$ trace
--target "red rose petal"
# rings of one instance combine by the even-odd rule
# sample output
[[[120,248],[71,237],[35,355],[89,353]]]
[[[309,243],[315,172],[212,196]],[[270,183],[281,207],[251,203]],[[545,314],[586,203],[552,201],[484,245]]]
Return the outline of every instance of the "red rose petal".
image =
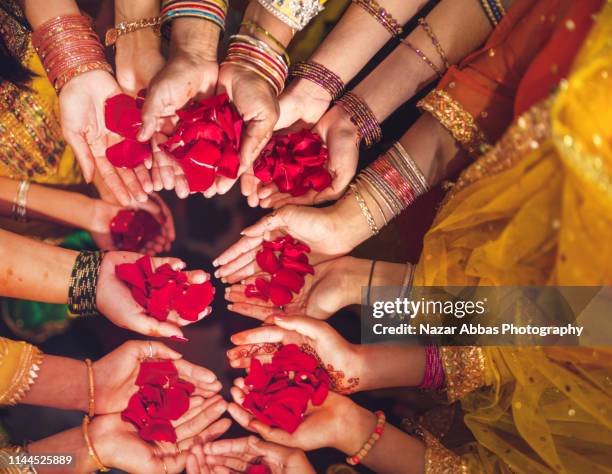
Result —
[[[125,94],[118,94],[106,100],[105,105],[105,124],[107,129],[120,135],[125,138],[135,139],[142,122],[141,114],[135,99]]]
[[[306,188],[311,188],[319,192],[331,185],[332,179],[331,175],[326,169],[322,168],[317,168],[307,172],[306,176],[303,178],[302,183]]]
[[[284,306],[292,301],[292,295],[290,291],[285,287],[274,283],[270,283],[269,288],[269,292],[270,298],[273,304],[277,306]]]
[[[270,383],[271,377],[263,368],[262,363],[257,359],[252,357],[250,364],[250,369],[248,374],[244,381],[247,387],[257,390],[262,390]]]
[[[284,268],[279,268],[274,274],[272,278],[272,283],[289,288],[293,293],[299,293],[305,282],[304,277],[300,274],[292,270]]]
[[[272,474],[272,471],[266,465],[262,464],[251,464],[247,469],[246,474]]]
[[[138,375],[136,379],[135,384],[139,386],[148,385],[164,385],[169,379],[178,377],[178,372],[171,360],[146,360],[142,362],[141,361]]]
[[[150,419],[147,425],[143,426],[139,431],[139,434],[142,439],[146,441],[164,441],[172,443],[176,443],[177,439],[176,433],[169,420],[163,419]]]
[[[141,164],[151,156],[151,149],[149,143],[141,143],[134,140],[126,139],[106,149],[106,156],[112,165],[116,167],[132,169]]]
[[[203,283],[187,285],[176,297],[173,304],[173,308],[178,312],[181,318],[190,321],[196,321],[201,313],[209,306],[213,299],[215,290],[211,282],[207,281]]]
[[[256,253],[256,259],[257,263],[262,271],[269,273],[274,273],[279,268],[279,264],[278,260],[276,256],[272,250],[268,248],[264,248]]]
[[[281,256],[280,261],[282,267],[288,269],[292,270],[302,275],[307,274],[314,274],[314,267],[308,263],[308,259],[305,254],[301,254],[301,257],[296,259],[285,256]]]
[[[146,289],[145,284],[145,278],[143,273],[139,265],[131,263],[122,264],[116,265],[115,269],[115,273],[117,277],[122,281],[143,291],[143,293]]]
[[[222,150],[221,158],[217,166],[217,174],[231,179],[236,179],[238,175],[238,171],[240,166],[240,161],[238,153],[236,149],[234,149],[232,145],[226,144]]]
[[[147,313],[151,316],[160,321],[166,321],[168,317],[168,314],[172,306],[173,299],[176,291],[176,282],[170,282],[158,289],[154,288],[150,290],[149,295],[147,309]]]

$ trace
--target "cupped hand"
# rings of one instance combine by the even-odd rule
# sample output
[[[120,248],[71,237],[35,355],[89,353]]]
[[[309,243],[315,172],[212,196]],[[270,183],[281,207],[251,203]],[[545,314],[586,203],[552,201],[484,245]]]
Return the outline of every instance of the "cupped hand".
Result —
[[[246,127],[242,140],[240,152],[240,165],[238,177],[248,171],[254,161],[271,137],[279,115],[278,101],[272,88],[263,78],[251,71],[232,64],[226,64],[221,67],[219,76],[218,93],[227,93],[244,120]],[[207,197],[212,197],[215,193],[224,194],[232,187],[236,180],[224,177],[218,177],[215,184],[203,194]],[[243,195],[248,196],[252,193],[251,187],[256,185],[256,178],[250,172],[241,182],[241,188]]]
[[[271,344],[295,344],[301,347],[306,346],[306,351],[314,351],[322,366],[330,374],[331,382],[331,389],[340,393],[354,393],[358,388],[363,372],[360,346],[349,343],[334,329],[328,323],[301,315],[282,315],[278,314],[266,319],[266,325],[234,334],[230,339],[236,346],[227,352],[230,365],[235,368],[249,368],[253,357],[259,358],[262,363],[269,363],[272,357],[268,349]]]
[[[310,404],[299,427],[293,433],[289,433],[279,428],[274,428],[267,425],[258,420],[242,406],[247,389],[242,378],[237,378],[231,392],[234,402],[229,404],[228,412],[236,422],[249,431],[259,434],[264,440],[275,443],[304,450],[310,450],[328,447],[339,448],[346,433],[346,429],[350,422],[348,418],[353,402],[345,396],[330,392],[322,405],[316,407]]]
[[[104,415],[95,417],[89,426],[89,433],[93,448],[104,465],[135,474],[167,473],[171,474],[183,472],[190,450],[193,446],[215,440],[229,429],[231,422],[227,419],[219,419],[226,410],[228,404],[220,396],[216,396],[198,405],[190,404],[189,411],[180,419],[173,423],[177,437],[177,444],[162,442],[150,443],[141,439],[135,427],[130,423],[122,421],[119,414]]]
[[[147,243],[142,250],[144,254],[155,255],[164,251],[169,251],[172,243],[175,239],[175,230],[173,217],[170,210],[162,198],[156,194],[151,194],[145,203],[135,203],[131,208],[145,210],[152,214],[161,225],[161,234],[152,241]],[[90,221],[90,226],[87,230],[91,233],[93,239],[97,246],[101,250],[118,250],[115,246],[110,231],[110,224],[112,220],[123,207],[98,199],[93,201],[93,208]]]
[[[288,234],[309,246],[312,252],[309,256],[310,263],[313,264],[346,254],[352,250],[350,234],[350,228],[342,225],[342,216],[335,214],[333,208],[319,208],[287,205],[263,218],[255,224],[243,230],[243,237],[218,256],[213,263],[218,269],[214,274],[230,283],[234,283],[254,275],[260,271],[255,259],[256,254],[263,242],[273,240],[279,236]]]
[[[347,114],[341,106],[335,106],[324,115],[312,130],[319,134],[328,148],[329,158],[326,166],[332,177],[331,185],[320,192],[312,189],[302,196],[294,197],[289,194],[280,192],[274,183],[259,187],[258,198],[260,206],[264,208],[278,208],[287,204],[293,204],[310,205],[338,199],[346,190],[356,172],[359,156],[359,140],[357,130]]]
[[[346,297],[353,292],[351,287],[355,285],[354,281],[350,278],[351,257],[341,257],[336,259],[328,260],[314,265],[314,275],[305,274],[305,283],[300,292],[294,295],[292,301],[283,307],[283,312],[290,314],[302,313],[314,318],[325,320],[344,307],[353,303]],[[227,288],[225,294],[225,299],[230,302],[228,309],[239,314],[261,320],[278,313],[280,309],[270,301],[266,302],[258,298],[247,297],[245,293],[246,285],[254,283],[256,278],[264,275],[254,274],[239,284],[235,284]],[[231,280],[240,275],[233,274]]]
[[[110,252],[105,255],[100,267],[96,293],[96,302],[98,310],[117,326],[150,336],[157,337],[173,337],[181,339],[185,339],[180,327],[196,322],[181,319],[175,311],[170,311],[167,321],[160,321],[147,315],[145,309],[134,300],[128,287],[116,277],[115,268],[117,264],[132,263],[141,258],[141,254],[129,252]],[[167,263],[176,271],[185,269],[185,263],[175,258],[151,258],[154,269]],[[203,283],[209,278],[208,274],[200,270],[186,272],[189,283]],[[198,315],[198,321],[207,316],[213,310],[208,306],[203,312]]]
[[[140,369],[140,363],[146,359],[170,359],[177,369],[180,378],[192,383],[195,387],[194,395],[196,401],[193,406],[203,405],[204,399],[210,398],[221,389],[221,384],[214,373],[203,367],[191,363],[183,359],[181,354],[156,341],[128,341],[93,364],[95,395],[95,410],[96,414],[118,413],[125,409],[131,396],[138,390],[135,381]]]
[[[133,199],[142,202],[146,201],[148,192],[153,190],[149,174],[143,164],[135,170],[116,168],[106,158],[105,149],[121,139],[118,136],[108,131],[105,125],[104,113],[105,101],[109,98],[122,92],[116,81],[108,72],[97,70],[80,74],[66,83],[59,96],[60,118],[63,134],[67,143],[72,147],[86,181],[91,182],[97,172],[121,205],[128,206]]]
[[[191,449],[192,453],[187,461],[187,474],[206,474],[209,466],[215,474],[247,473],[250,466],[257,464],[262,464],[269,468],[270,474],[312,474],[316,473],[302,450],[264,441],[258,437],[252,435],[241,438],[217,440],[206,444],[202,447],[198,445]]]

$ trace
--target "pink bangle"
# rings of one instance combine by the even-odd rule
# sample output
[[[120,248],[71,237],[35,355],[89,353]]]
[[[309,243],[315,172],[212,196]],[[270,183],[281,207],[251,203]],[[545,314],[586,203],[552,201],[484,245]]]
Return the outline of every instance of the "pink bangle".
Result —
[[[349,91],[344,94],[336,103],[340,105],[348,114],[352,123],[356,126],[360,139],[363,139],[366,147],[371,147],[382,139],[382,130],[375,116],[367,104],[363,100],[353,93]]]
[[[357,4],[373,17],[390,33],[392,37],[401,37],[403,33],[403,28],[386,9],[380,6],[376,0],[353,0],[353,3]]]
[[[442,388],[444,383],[444,372],[441,361],[438,347],[434,345],[429,345],[425,347],[426,361],[424,379],[418,387],[422,389],[430,389],[437,390]]]
[[[290,71],[290,76],[307,80],[316,84],[328,92],[332,100],[337,100],[343,93],[345,85],[339,76],[322,65],[313,61],[308,62],[297,62]]]

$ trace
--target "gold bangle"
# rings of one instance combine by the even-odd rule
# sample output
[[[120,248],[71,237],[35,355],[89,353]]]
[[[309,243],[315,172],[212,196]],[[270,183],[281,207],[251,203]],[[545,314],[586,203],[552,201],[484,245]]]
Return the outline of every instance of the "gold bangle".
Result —
[[[13,219],[18,222],[27,222],[27,196],[30,185],[30,182],[27,180],[23,180],[19,183],[18,188],[13,204],[12,209]]]
[[[83,417],[82,428],[83,435],[90,457],[92,458],[97,469],[102,472],[108,472],[111,470],[103,464],[99,458],[94,448],[88,433],[88,429],[90,421],[90,417],[86,415]]]
[[[161,16],[151,17],[128,22],[123,22],[118,24],[113,28],[108,29],[105,35],[105,46],[111,46],[115,44],[119,37],[136,31],[142,29],[151,27],[156,34],[160,36]]]
[[[363,214],[373,235],[376,235],[380,232],[373,217],[371,212],[362,196],[358,190],[356,184],[351,182],[350,189],[354,195]]]
[[[249,21],[243,21],[240,26],[256,31],[261,33],[271,40],[280,50],[280,54],[284,57],[287,64],[290,64],[290,59],[285,46],[274,36],[268,31],[257,23]]]
[[[95,390],[93,368],[92,362],[88,357],[85,361],[87,367],[88,375],[88,389],[89,397],[88,416],[91,418],[95,415]]]

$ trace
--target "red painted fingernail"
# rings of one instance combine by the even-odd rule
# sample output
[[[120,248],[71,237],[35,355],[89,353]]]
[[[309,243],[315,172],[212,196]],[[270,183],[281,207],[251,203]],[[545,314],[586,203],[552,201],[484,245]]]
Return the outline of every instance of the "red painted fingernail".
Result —
[[[176,336],[174,335],[169,337],[171,338],[169,339],[181,342],[189,342],[189,339],[185,337],[181,336]]]

